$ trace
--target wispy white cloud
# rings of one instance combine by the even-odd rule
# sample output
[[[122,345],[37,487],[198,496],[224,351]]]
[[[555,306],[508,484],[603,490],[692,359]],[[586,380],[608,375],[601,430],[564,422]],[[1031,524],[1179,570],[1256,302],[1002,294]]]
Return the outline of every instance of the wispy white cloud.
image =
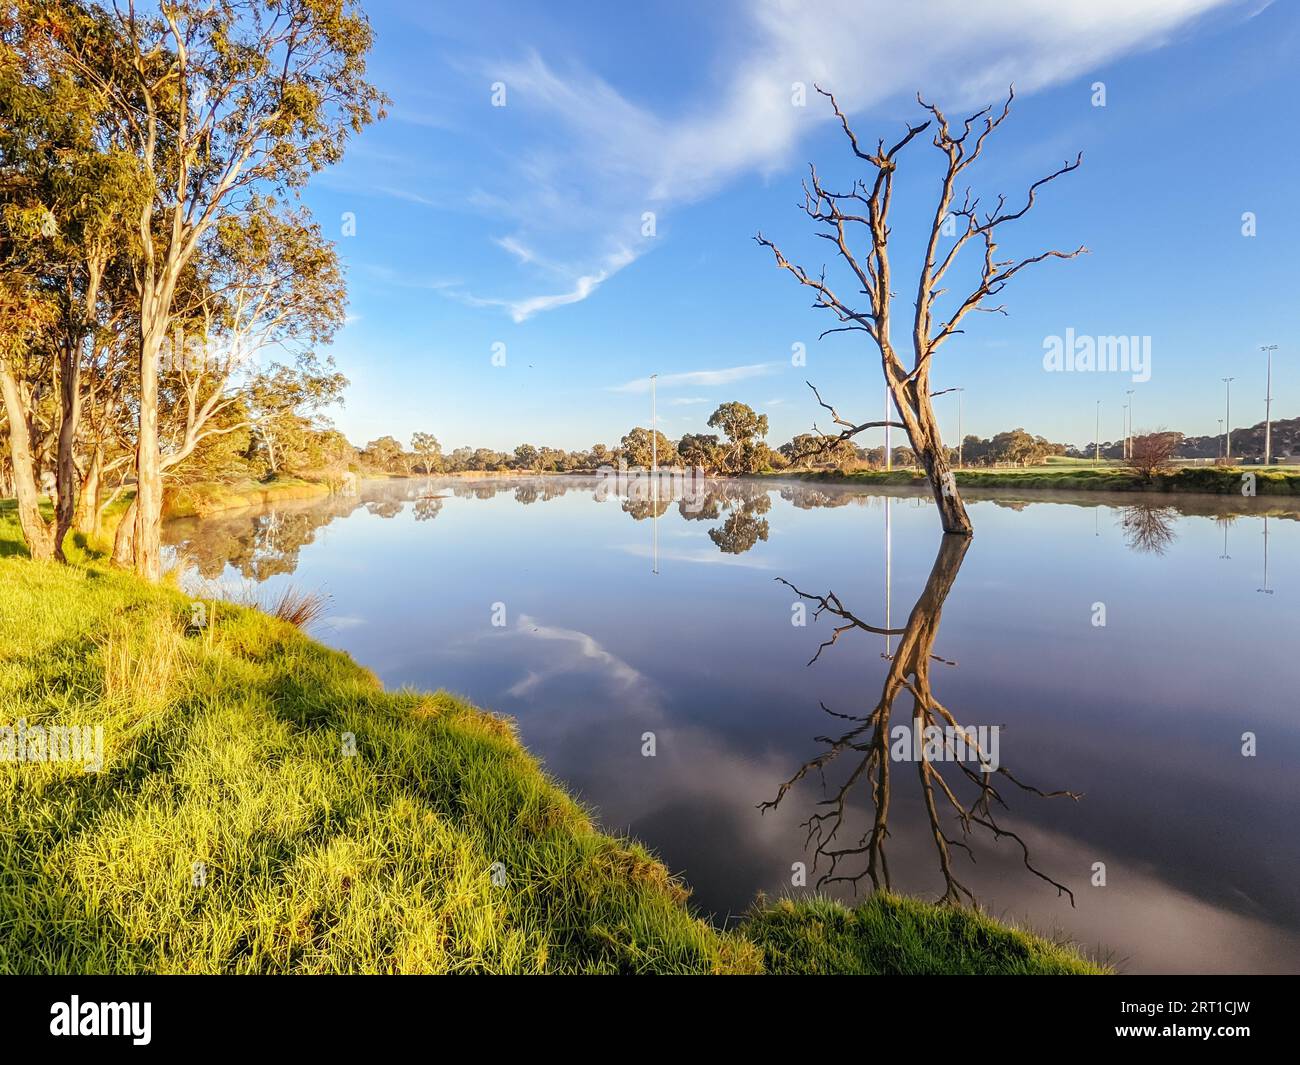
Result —
[[[494,243],[513,256],[521,264],[538,266],[555,273],[564,273],[564,268],[542,257],[516,237],[506,236],[507,237],[492,238]]]
[[[708,548],[681,550],[677,549],[661,548],[658,553],[659,560],[697,564],[764,570],[772,569],[772,564],[761,559],[745,555],[731,554]],[[649,558],[654,556],[652,548],[647,545],[629,544],[619,549],[630,556]]]
[[[412,190],[393,186],[375,186],[374,191],[388,197],[425,206],[434,207],[439,206],[438,202],[432,198]]]
[[[833,90],[851,116],[922,89],[929,97],[958,109],[991,101],[1013,80],[1022,94],[1060,83],[1129,53],[1160,46],[1193,20],[1215,9],[1243,5],[1238,0],[1000,0],[996,17],[970,0],[932,0],[927,4],[901,5],[892,0],[757,0],[733,39],[753,41],[746,53],[714,65],[725,73],[695,94],[699,107],[673,116],[657,114],[582,67],[566,63],[563,73],[537,53],[483,67],[509,86],[511,106],[523,108],[543,137],[517,152],[502,176],[504,188],[478,193],[542,240],[561,232],[568,241],[580,228],[595,248],[566,258],[600,264],[573,269],[573,287],[559,294],[479,301],[505,308],[516,321],[588,298],[615,270],[603,264],[611,244],[635,246],[643,211],[662,213],[708,196],[744,173],[767,172],[790,163],[801,138],[833,116],[811,89],[814,82]],[[805,107],[792,105],[792,84],[805,83],[810,97]]]
[[[512,697],[526,695],[550,677],[571,672],[581,666],[597,669],[624,689],[645,681],[643,675],[628,663],[608,651],[590,635],[581,631],[540,624],[534,617],[520,614],[516,626],[516,632],[528,637],[568,645],[571,653],[567,657],[557,651],[546,666],[529,672],[507,690]]]
[[[359,265],[363,271],[377,281],[397,287],[419,289],[438,292],[452,292],[462,284],[459,279],[412,276],[381,264],[363,263]]]
[[[693,397],[674,397],[668,401],[670,405],[677,406],[703,404],[709,402],[706,397]]]
[[[515,323],[522,323],[538,313],[585,300],[605,281],[634,260],[636,256],[624,247],[607,257],[598,271],[577,277],[571,289],[559,293],[515,299],[481,297],[462,292],[448,293],[471,306],[484,307],[501,307],[506,309]],[[511,249],[516,255],[525,249],[520,245]]]
[[[755,377],[766,376],[776,372],[786,364],[777,361],[713,370],[692,371],[658,376],[659,389],[683,386],[696,387],[720,386]],[[608,391],[628,393],[646,393],[651,389],[648,377],[634,379],[623,384],[609,387]],[[707,402],[707,400],[692,398],[686,402]]]

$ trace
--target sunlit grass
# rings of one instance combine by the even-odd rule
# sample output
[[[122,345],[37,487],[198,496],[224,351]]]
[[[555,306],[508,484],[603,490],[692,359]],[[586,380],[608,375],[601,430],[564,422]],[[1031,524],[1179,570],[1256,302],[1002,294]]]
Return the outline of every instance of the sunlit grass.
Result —
[[[825,900],[801,903],[780,902],[757,913],[747,925],[747,935],[764,949],[768,973],[889,975],[982,973],[1008,975],[1029,974],[1074,974],[1082,971],[1076,951],[1066,946],[1056,945],[967,910],[935,906],[893,894],[877,893],[853,910]],[[934,943],[944,943],[943,952],[935,953]]]

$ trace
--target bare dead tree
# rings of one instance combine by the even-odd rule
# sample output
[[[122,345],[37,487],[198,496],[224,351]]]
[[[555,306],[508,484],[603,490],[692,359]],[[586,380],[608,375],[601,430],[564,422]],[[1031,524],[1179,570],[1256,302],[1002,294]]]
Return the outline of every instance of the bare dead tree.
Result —
[[[827,863],[816,884],[819,888],[836,882],[857,885],[867,877],[875,890],[892,890],[886,851],[892,790],[890,738],[894,703],[905,692],[912,696],[912,726],[920,731],[935,726],[944,731],[944,753],[953,769],[951,782],[923,744],[916,768],[928,826],[945,884],[943,903],[975,903],[975,895],[958,877],[952,860],[952,849],[962,850],[973,862],[972,837],[981,832],[993,841],[1011,840],[1019,849],[1025,868],[1075,902],[1071,890],[1034,866],[1024,839],[998,820],[1008,805],[995,778],[1039,797],[1080,797],[1068,791],[1046,792],[1023,782],[1001,764],[989,771],[962,761],[946,737],[962,731],[965,746],[983,763],[988,755],[934,694],[929,670],[932,662],[954,665],[933,652],[942,608],[958,572],[970,539],[945,536],[925,587],[903,628],[886,629],[867,623],[847,609],[835,593],[809,594],[778,577],[801,598],[816,604],[814,619],[826,612],[842,622],[818,648],[809,665],[846,632],[854,630],[899,636],[896,653],[891,657],[880,698],[866,715],[841,714],[819,704],[829,716],[852,723],[842,735],[817,737],[825,749],[780,785],[775,798],[759,805],[762,810],[775,808],[798,782],[815,771],[825,781],[826,770],[838,759],[857,757],[840,782],[805,823],[807,844],[814,846],[814,870]],[[871,826],[856,840],[847,839],[851,798],[860,784],[867,788],[872,811]],[[951,811],[961,834],[950,834],[941,813]],[[955,784],[974,792],[974,798],[962,799]]]
[[[1131,439],[1130,456],[1126,464],[1128,470],[1136,475],[1145,483],[1151,483],[1157,474],[1170,471],[1174,465],[1174,457],[1183,440],[1183,434],[1175,431],[1158,430],[1135,435]]]
[[[851,422],[816,395],[840,431],[835,434],[821,433],[831,445],[870,428],[890,426],[904,429],[928,476],[945,532],[969,536],[973,530],[951,472],[931,402],[930,375],[934,353],[945,341],[962,332],[961,323],[971,311],[1006,314],[1004,307],[987,305],[1022,269],[1052,258],[1068,259],[1087,252],[1083,246],[1071,252],[1051,250],[1020,259],[998,259],[998,228],[1024,217],[1033,206],[1039,188],[1081,166],[1082,155],[1030,185],[1023,207],[1012,210],[1001,195],[991,211],[982,213],[968,186],[958,206],[955,194],[961,174],[979,158],[987,139],[1009,116],[1014,88],[997,114],[989,106],[966,118],[958,134],[938,107],[916,97],[931,118],[908,129],[890,148],[880,139],[874,151],[864,150],[833,95],[817,86],[817,91],[828,99],[856,157],[872,169],[869,179],[856,179],[848,191],[836,193],[822,184],[814,165],[805,184],[802,208],[850,271],[853,293],[845,296],[828,282],[824,265],[817,275],[786,259],[778,246],[758,232],[756,242],[772,251],[777,265],[815,292],[813,307],[831,311],[839,324],[821,333],[860,332],[867,334],[879,350],[886,384],[900,420]],[[947,160],[918,278],[912,325],[911,368],[905,366],[890,337],[894,282],[891,272],[889,213],[900,152],[933,125],[933,143]],[[946,291],[941,285],[963,247],[973,240],[983,245],[979,283],[945,315],[937,310],[936,301]],[[944,252],[940,245],[949,233],[953,242]],[[868,298],[864,308],[854,299],[859,294]]]

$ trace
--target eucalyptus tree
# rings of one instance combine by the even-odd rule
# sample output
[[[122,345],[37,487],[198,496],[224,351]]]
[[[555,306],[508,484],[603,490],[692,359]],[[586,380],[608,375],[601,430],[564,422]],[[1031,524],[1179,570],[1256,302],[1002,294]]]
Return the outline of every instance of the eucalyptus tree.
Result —
[[[301,188],[313,173],[341,158],[347,139],[382,114],[383,97],[366,79],[366,58],[372,39],[369,23],[356,5],[345,0],[175,0],[146,6],[117,0],[105,7],[82,0],[50,0],[38,28],[68,66],[100,89],[113,111],[110,147],[133,154],[143,174],[146,193],[132,219],[131,267],[138,308],[139,395],[135,469],[137,483],[134,554],[136,571],[153,579],[160,573],[160,527],[164,462],[160,434],[160,360],[173,320],[178,289],[208,232],[245,207],[251,195]]]
[[[107,74],[102,64],[94,79],[67,63],[42,31],[46,5],[17,0],[0,9],[0,250],[10,319],[0,374],[20,521],[32,558],[63,558],[63,539],[76,518],[80,480],[77,453],[83,408],[83,369],[106,344],[116,317],[113,274],[124,247],[123,220],[140,202],[142,187],[136,159],[106,142],[112,114],[100,89]],[[55,521],[47,525],[38,507],[43,460],[48,459],[55,476]]]
[[[718,428],[727,436],[728,444],[722,451],[720,466],[726,472],[735,474],[755,472],[765,464],[766,450],[761,444],[768,431],[768,420],[766,415],[758,415],[749,405],[736,401],[721,404],[709,418],[707,423],[710,428]]]
[[[424,466],[426,476],[435,472],[435,467],[440,467],[442,462],[442,454],[441,445],[435,436],[431,433],[417,431],[412,435],[411,442],[412,451],[419,456]]]

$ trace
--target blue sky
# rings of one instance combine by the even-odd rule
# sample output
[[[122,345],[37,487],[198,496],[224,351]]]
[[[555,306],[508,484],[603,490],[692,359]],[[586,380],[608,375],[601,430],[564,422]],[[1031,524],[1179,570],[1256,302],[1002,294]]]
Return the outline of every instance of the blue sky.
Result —
[[[1026,270],[1001,296],[1009,315],[979,315],[939,353],[933,387],[965,387],[964,431],[984,435],[1017,426],[1069,443],[1092,440],[1096,400],[1102,400],[1102,439],[1119,438],[1125,390],[1135,388],[1135,427],[1217,433],[1228,375],[1235,425],[1263,419],[1264,343],[1274,343],[1274,417],[1300,415],[1300,307],[1294,258],[1300,235],[1296,204],[1300,13],[1295,3],[1260,0],[890,0],[730,0],[644,4],[478,2],[473,4],[365,1],[377,37],[370,74],[393,101],[389,117],[353,142],[342,164],[318,176],[304,194],[349,269],[349,320],[331,350],[352,385],[336,423],[355,441],[432,430],[444,445],[510,448],[522,441],[572,448],[612,442],[650,417],[643,377],[658,372],[660,428],[670,437],[701,429],[716,404],[737,398],[770,415],[773,445],[824,422],[804,379],[853,419],[877,418],[884,404],[878,356],[864,335],[816,336],[834,323],[752,238],[760,229],[797,262],[843,277],[796,204],[809,161],[836,187],[860,174],[814,80],[835,92],[864,140],[893,135],[918,116],[917,89],[956,117],[998,100],[1014,80],[1017,105],[969,175],[976,194],[1018,200],[1029,183],[1083,151],[1084,167],[1049,186],[1001,247],[1010,257],[1087,244],[1089,256]],[[893,226],[897,321],[905,321],[937,180],[939,151],[919,138],[900,159]],[[1065,334],[1151,336],[1151,379],[1136,384],[1120,373],[1045,373],[1043,340]],[[946,436],[956,441],[956,396],[937,399]],[[807,107],[792,106],[793,83],[809,85]],[[792,345],[806,344],[807,366],[791,366]],[[1242,235],[1244,212],[1255,215],[1256,236]],[[1105,83],[1105,107],[1094,106],[1094,82]],[[643,236],[644,212],[654,212],[654,235]],[[342,236],[345,212],[355,217],[355,235]],[[492,106],[496,83],[505,86],[505,106]]]

